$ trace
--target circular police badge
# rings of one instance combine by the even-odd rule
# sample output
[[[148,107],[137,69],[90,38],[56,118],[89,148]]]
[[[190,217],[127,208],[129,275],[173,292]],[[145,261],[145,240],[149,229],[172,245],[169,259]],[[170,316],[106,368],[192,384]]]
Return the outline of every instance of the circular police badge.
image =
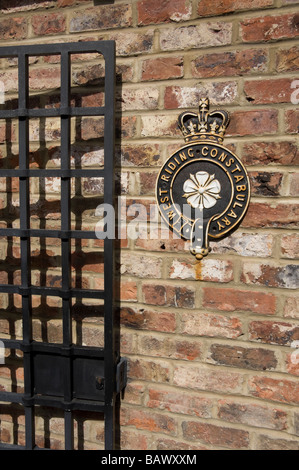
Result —
[[[208,99],[200,100],[200,111],[198,115],[194,113],[182,113],[179,118],[179,124],[188,144],[177,151],[168,159],[161,169],[157,179],[156,192],[156,197],[161,216],[169,227],[178,235],[184,239],[190,240],[190,250],[199,260],[209,252],[209,240],[218,239],[228,235],[238,226],[245,214],[249,204],[250,190],[248,175],[243,165],[236,155],[222,145],[223,137],[228,121],[228,114],[224,111],[216,111],[208,114]]]

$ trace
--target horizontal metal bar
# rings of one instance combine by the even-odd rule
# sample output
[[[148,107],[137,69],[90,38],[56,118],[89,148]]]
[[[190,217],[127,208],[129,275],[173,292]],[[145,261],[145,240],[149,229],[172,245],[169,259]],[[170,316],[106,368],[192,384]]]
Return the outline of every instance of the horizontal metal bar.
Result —
[[[64,298],[73,298],[77,297],[80,298],[84,298],[105,299],[105,293],[103,290],[87,289],[80,289],[76,288],[65,291],[61,289],[57,288],[34,286],[24,288],[19,285],[12,285],[0,284],[0,292],[5,293],[16,293],[22,295],[35,295],[54,296]]]
[[[0,450],[26,450],[26,447],[24,446],[19,445],[15,444],[8,444],[0,443]]]
[[[19,394],[14,392],[0,392],[0,402],[20,403],[24,402],[23,401],[23,394]]]
[[[52,355],[58,355],[78,357],[92,357],[100,359],[104,358],[104,348],[82,346],[76,345],[72,345],[68,348],[59,343],[45,343],[32,341],[30,345],[20,345],[20,350],[27,352],[33,352],[48,353]]]
[[[67,170],[55,169],[23,169],[25,170],[17,169],[0,169],[0,177],[20,177],[18,178],[35,177],[39,178],[46,177],[68,178],[83,177],[104,177],[105,171],[104,169],[71,169]]]
[[[78,399],[74,399],[69,402],[64,401],[63,397],[60,398],[55,396],[50,396],[34,395],[30,398],[23,401],[28,406],[39,405],[44,406],[58,408],[66,410],[81,410],[98,412],[105,413],[105,406],[103,402],[97,400],[97,401]]]
[[[66,108],[43,108],[37,109],[21,108],[2,110],[0,112],[0,119],[4,119],[23,118],[27,117],[29,118],[50,117],[71,116],[69,117],[98,116],[105,116],[105,107],[68,107]]]
[[[23,340],[17,340],[2,338],[0,338],[0,342],[1,340],[5,347],[5,348],[10,349],[21,349],[22,341]]]
[[[16,228],[0,228],[0,236],[3,237],[12,237],[12,236],[24,238],[28,237],[45,238],[59,238],[64,239],[62,238],[83,239],[96,239],[98,238],[95,231],[74,230],[70,231],[55,230],[37,229],[32,229],[24,230]],[[99,234],[99,231],[96,232]]]

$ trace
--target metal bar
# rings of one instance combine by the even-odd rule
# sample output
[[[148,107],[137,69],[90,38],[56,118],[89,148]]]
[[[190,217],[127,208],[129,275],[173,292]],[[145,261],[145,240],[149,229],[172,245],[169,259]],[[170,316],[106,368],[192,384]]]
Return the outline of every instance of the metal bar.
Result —
[[[24,230],[16,228],[0,228],[0,236],[4,236],[9,237],[13,236],[20,237],[24,237],[28,236],[32,237],[49,238],[63,238],[86,239],[97,239],[98,237],[94,231],[74,230],[67,231],[57,230],[33,229]]]
[[[31,286],[30,244],[30,237],[21,237],[21,286],[23,290],[22,299],[23,331],[23,345],[29,345],[32,340],[32,313],[31,296],[27,289]],[[21,177],[19,181],[20,217],[20,228],[23,230],[30,228],[30,192],[29,179]],[[19,166],[20,170],[26,170],[29,166],[29,125],[28,118],[24,117],[19,119]],[[26,108],[28,100],[28,57],[24,54],[20,54],[18,58],[19,100],[19,108]],[[31,449],[35,446],[34,437],[34,411],[32,406],[25,406],[25,440],[27,449]],[[31,365],[32,361],[31,354],[25,352],[23,361],[24,365],[24,396],[31,397],[33,392],[32,371]]]
[[[34,177],[38,178],[43,177],[58,177],[62,178],[83,177],[88,177],[92,178],[99,177],[104,177],[104,169],[69,169],[65,170],[51,169],[27,169],[23,170],[19,169],[0,169],[0,177]]]
[[[67,108],[54,108],[32,109],[25,109],[3,110],[0,111],[0,119],[8,119],[24,117],[34,118],[43,117],[59,117],[64,115],[68,115],[72,117],[81,116],[100,116],[105,114],[105,107],[98,107],[100,108],[90,107],[81,108],[75,107],[71,107]]]
[[[114,260],[113,239],[107,238],[104,241],[104,282],[105,294],[104,317],[105,365],[105,449],[114,449],[115,436],[114,419],[115,392],[116,354],[113,302],[114,294],[114,284],[113,280],[114,272]],[[105,204],[114,205],[114,157],[115,135],[114,110],[115,82],[115,45],[113,43],[109,52],[105,57],[105,102],[106,106],[105,121],[104,144],[104,164],[105,168],[104,199]]]

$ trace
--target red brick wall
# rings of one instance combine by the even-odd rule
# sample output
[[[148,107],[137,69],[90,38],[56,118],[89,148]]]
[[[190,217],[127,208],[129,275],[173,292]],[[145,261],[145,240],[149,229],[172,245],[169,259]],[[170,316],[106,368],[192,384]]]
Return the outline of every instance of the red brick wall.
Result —
[[[182,241],[159,238],[146,240],[146,220],[138,239],[122,239],[118,267],[120,278],[121,350],[129,362],[129,380],[121,408],[121,449],[299,449],[299,355],[296,351],[299,343],[298,262],[298,170],[299,82],[299,25],[298,0],[130,0],[117,0],[112,4],[86,0],[2,0],[0,8],[0,46],[57,42],[111,39],[116,40],[118,81],[117,94],[117,190],[127,208],[133,203],[154,204],[155,179],[162,162],[184,143],[175,123],[181,110],[196,109],[199,96],[209,96],[212,108],[219,107],[229,110],[231,118],[225,143],[233,149],[247,167],[252,185],[252,197],[248,212],[239,230],[219,243],[212,243],[212,254],[197,264]],[[52,57],[30,58],[31,106],[54,106],[58,104],[59,61]],[[42,122],[33,121],[31,125],[30,159],[32,167],[54,167],[59,164],[60,120],[48,119]],[[73,161],[89,167],[104,161],[97,139],[103,123],[91,117],[72,122]],[[55,228],[59,223],[59,183],[50,178],[42,184],[34,180],[31,187],[33,226]],[[75,96],[87,105],[104,100],[101,90],[102,62],[91,54],[86,57],[74,57],[72,74],[73,86],[84,92]],[[98,240],[74,245],[73,268],[74,286],[102,287],[102,266],[95,261],[103,245]],[[33,241],[33,283],[59,286],[59,240]],[[34,298],[34,338],[46,341],[62,341],[60,300]],[[102,186],[99,180],[85,180],[73,184],[74,205],[73,224],[95,227],[94,209],[101,200]],[[97,308],[89,304],[75,309],[74,328],[78,342],[102,345],[102,325],[95,314],[82,315],[82,310]],[[40,444],[60,448],[63,440],[62,417],[46,410],[36,418]],[[18,226],[18,181],[1,179],[2,226]],[[2,296],[0,323],[1,336],[21,337],[20,300]],[[76,437],[80,436],[81,447],[95,449],[102,447],[103,425],[91,417],[77,414]],[[1,241],[1,282],[19,282],[19,241],[13,238],[8,245]],[[0,153],[2,165],[17,166],[17,123],[0,121]],[[20,444],[24,439],[24,418],[19,409],[2,406],[1,440],[12,443],[18,422]],[[18,358],[0,369],[1,390],[22,390],[22,361]],[[16,62],[2,60],[0,72],[8,101],[13,102],[16,91]]]

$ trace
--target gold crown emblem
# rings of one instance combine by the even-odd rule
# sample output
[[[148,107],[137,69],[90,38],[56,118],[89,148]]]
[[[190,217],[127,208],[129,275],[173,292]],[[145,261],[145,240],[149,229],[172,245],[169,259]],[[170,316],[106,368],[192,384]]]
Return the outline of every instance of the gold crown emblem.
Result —
[[[206,140],[222,143],[227,126],[229,122],[229,116],[228,112],[220,110],[216,110],[212,112],[209,112],[209,98],[203,98],[199,100],[199,110],[198,114],[191,112],[186,112],[179,114],[178,123],[186,142],[190,142]]]

